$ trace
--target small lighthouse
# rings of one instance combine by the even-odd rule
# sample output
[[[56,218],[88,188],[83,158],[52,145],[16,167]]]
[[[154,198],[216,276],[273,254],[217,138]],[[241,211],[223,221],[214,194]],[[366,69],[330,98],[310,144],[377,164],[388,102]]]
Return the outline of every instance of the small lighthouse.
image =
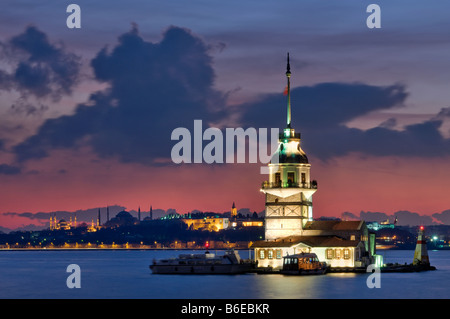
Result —
[[[414,256],[413,265],[430,265],[428,253],[426,243],[424,236],[424,227],[420,226],[418,234],[417,244],[415,250]]]

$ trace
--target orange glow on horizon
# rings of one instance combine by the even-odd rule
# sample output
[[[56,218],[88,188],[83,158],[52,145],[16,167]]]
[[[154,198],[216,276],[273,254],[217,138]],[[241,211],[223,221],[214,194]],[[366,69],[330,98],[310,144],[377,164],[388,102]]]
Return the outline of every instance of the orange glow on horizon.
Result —
[[[75,155],[68,152],[55,152],[52,157],[34,163],[27,169],[38,170],[40,174],[25,174],[21,176],[1,176],[0,191],[3,195],[0,219],[0,226],[14,228],[30,224],[41,225],[49,221],[9,215],[4,213],[71,211],[116,205],[124,206],[128,210],[137,210],[137,206],[156,209],[173,209],[182,214],[196,210],[224,213],[231,210],[231,206],[234,201],[238,209],[248,208],[251,213],[264,211],[264,195],[260,193],[261,184],[268,176],[259,174],[260,164],[195,165],[191,164],[155,167],[120,163],[110,159],[100,161],[89,153]],[[313,200],[313,217],[341,217],[342,212],[350,212],[358,216],[361,211],[383,212],[389,214],[402,210],[408,210],[425,216],[448,209],[447,191],[450,187],[450,172],[447,168],[449,159],[428,159],[426,166],[423,159],[415,158],[404,159],[391,157],[360,157],[355,154],[323,162],[310,156],[312,179],[318,180],[318,189]],[[62,174],[58,172],[65,163],[74,163]],[[427,181],[427,188],[420,187],[422,179]]]

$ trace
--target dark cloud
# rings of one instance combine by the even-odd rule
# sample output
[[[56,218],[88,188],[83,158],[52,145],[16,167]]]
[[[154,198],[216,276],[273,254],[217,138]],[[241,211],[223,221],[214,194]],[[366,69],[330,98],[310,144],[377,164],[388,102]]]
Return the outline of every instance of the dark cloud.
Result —
[[[71,212],[67,211],[41,212],[34,213],[28,212],[19,213],[13,212],[7,212],[0,214],[3,216],[13,216],[27,218],[31,220],[49,221],[50,217],[56,216],[57,220],[65,219],[67,222],[71,217],[73,220],[76,214],[77,222],[91,222],[92,218],[96,219],[98,215],[98,210],[100,209],[102,222],[106,221],[106,207],[100,207],[102,208],[92,208],[83,210],[79,210]],[[109,206],[110,218],[114,217],[117,213],[125,209],[125,207],[117,205]]]
[[[374,221],[381,222],[385,221],[391,217],[391,220],[389,221],[393,222],[395,219],[395,217],[390,216],[385,213],[379,212],[369,212],[361,211],[358,218],[367,221]]]
[[[139,34],[135,26],[131,31],[120,36],[118,45],[111,50],[103,48],[91,62],[96,79],[111,85],[107,90],[93,94],[87,103],[78,105],[73,115],[47,120],[40,128],[37,133],[15,147],[18,160],[23,161],[28,159],[45,157],[51,149],[76,147],[78,142],[85,137],[95,152],[102,157],[116,157],[125,162],[137,162],[150,164],[158,157],[168,157],[173,143],[170,139],[172,130],[178,127],[193,127],[193,119],[216,120],[223,116],[224,96],[213,88],[215,75],[212,66],[212,59],[208,53],[208,46],[188,30],[171,26],[164,34],[162,40],[158,43],[147,42]]]
[[[13,84],[13,80],[11,75],[4,71],[0,69],[0,88],[4,90],[9,90],[12,88]],[[1,49],[1,45],[0,47]]]
[[[341,218],[346,219],[363,220],[367,222],[382,222],[388,220],[392,223],[396,220],[394,219],[397,218],[397,225],[402,226],[430,225],[435,225],[436,223],[431,216],[423,215],[414,212],[406,211],[398,211],[391,215],[381,212],[371,212],[361,211],[358,217],[354,213],[345,212],[341,214]]]
[[[393,119],[387,121],[374,128],[366,130],[348,127],[344,124],[353,119],[371,112],[395,108],[403,105],[408,95],[404,86],[400,84],[382,87],[363,84],[326,83],[307,87],[293,88],[291,97],[292,103],[292,125],[297,131],[302,133],[304,149],[308,153],[324,160],[353,152],[358,152],[378,156],[394,155],[401,156],[415,156],[422,157],[450,155],[450,140],[443,137],[439,130],[448,112],[442,110],[438,115],[425,122],[407,126],[400,130],[393,130],[396,123]],[[257,102],[247,105],[241,109],[243,113],[243,121],[247,126],[284,128],[286,115],[286,97],[281,94],[271,94]]]
[[[343,212],[341,215],[341,219],[344,220],[360,220],[360,218],[354,214],[350,212]]]
[[[443,119],[450,117],[450,107],[446,107],[448,108],[442,108],[438,114],[437,114],[435,118],[436,120]]]
[[[5,164],[0,164],[0,176],[1,174],[6,175],[16,175],[21,173],[21,168],[16,166]]]
[[[28,26],[23,33],[14,37],[1,45],[3,58],[15,62],[14,70],[10,73],[0,70],[0,89],[9,90],[13,88],[21,91],[25,96],[30,94],[39,98],[49,96],[54,100],[58,100],[62,95],[71,93],[73,87],[77,84],[79,80],[81,64],[78,56],[72,53],[66,52],[65,48],[60,45],[54,44],[50,42],[46,34],[33,26]]]
[[[388,129],[393,129],[395,128],[397,124],[397,120],[394,118],[390,118],[380,124],[378,127]]]
[[[446,210],[440,213],[436,213],[432,215],[436,220],[444,224],[449,225],[450,225],[450,210]]]
[[[49,109],[48,106],[41,103],[31,103],[26,100],[27,99],[19,98],[17,101],[12,104],[10,109],[11,113],[16,115],[37,116],[41,116]]]
[[[377,110],[389,109],[402,104],[407,96],[405,87],[401,85],[396,85],[381,87],[358,83],[321,83],[314,86],[291,88],[292,120],[292,124],[301,129],[322,129],[344,124],[350,120]],[[253,123],[267,127],[285,127],[287,98],[281,94],[269,94],[256,103],[245,105],[243,119],[247,123]]]
[[[431,216],[421,215],[417,213],[413,212],[405,211],[399,211],[393,214],[397,217],[399,225],[412,225],[410,226],[419,225],[430,225],[435,224]]]
[[[174,142],[170,140],[171,132],[178,127],[186,127],[193,133],[193,119],[203,119],[205,128],[208,122],[216,123],[231,117],[224,108],[227,94],[213,89],[215,77],[209,45],[184,28],[169,27],[159,43],[148,42],[140,36],[136,26],[132,30],[120,36],[117,45],[111,49],[103,48],[91,62],[96,79],[109,85],[108,89],[92,94],[86,103],[78,105],[74,114],[46,120],[36,133],[13,148],[19,162],[48,156],[51,150],[61,148],[76,148],[87,143],[100,157],[114,157],[124,162],[136,162],[152,165],[162,162],[159,158],[168,159]],[[424,157],[450,155],[450,140],[443,137],[439,131],[449,112],[445,108],[435,117],[425,122],[407,126],[402,130],[395,130],[396,122],[392,119],[368,130],[346,127],[346,123],[355,118],[382,110],[388,110],[405,105],[408,94],[404,85],[377,86],[360,83],[322,83],[317,85],[292,88],[292,125],[297,131],[302,133],[303,147],[307,153],[324,160],[354,152],[379,156],[391,155]],[[238,110],[240,116],[238,126],[262,128],[285,128],[286,108],[286,97],[281,94],[263,95],[257,102],[243,104],[231,109]],[[42,59],[52,54],[53,50],[44,44],[38,54],[32,55],[33,59]],[[24,35],[11,42],[27,51],[32,45],[25,41],[28,37]],[[47,37],[41,35],[39,44]]]

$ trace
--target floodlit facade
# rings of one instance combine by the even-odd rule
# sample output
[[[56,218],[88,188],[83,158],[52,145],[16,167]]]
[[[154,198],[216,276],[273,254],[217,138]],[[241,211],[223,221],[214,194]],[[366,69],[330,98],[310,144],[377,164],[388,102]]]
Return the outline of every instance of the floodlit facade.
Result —
[[[52,215],[50,216],[49,227],[50,230],[68,230],[74,227],[77,227],[77,222],[76,215],[75,213],[74,220],[75,221],[72,221],[72,217],[70,217],[69,222],[63,219],[57,221],[56,214],[55,212],[52,217]]]
[[[328,266],[332,267],[355,268],[365,267],[374,262],[375,250],[375,235],[369,231],[364,221],[341,221],[337,220],[327,221],[307,221],[300,236],[288,236],[275,240],[267,240],[255,242],[252,246],[259,267],[271,267],[275,269],[281,268],[284,256],[302,253],[315,253],[321,262],[326,262]]]
[[[223,229],[227,229],[229,226],[229,220],[228,218],[218,217],[206,217],[202,218],[182,218],[181,220],[188,225],[188,227],[192,229],[193,230],[201,230],[216,231],[216,232]]]

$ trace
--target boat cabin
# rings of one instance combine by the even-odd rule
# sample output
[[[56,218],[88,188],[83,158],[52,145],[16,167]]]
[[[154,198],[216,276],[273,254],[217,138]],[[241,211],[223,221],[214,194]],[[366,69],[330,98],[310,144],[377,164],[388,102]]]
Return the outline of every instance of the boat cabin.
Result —
[[[290,255],[283,257],[283,270],[313,270],[320,269],[324,266],[322,262],[321,263],[315,253],[301,253],[299,254]]]

